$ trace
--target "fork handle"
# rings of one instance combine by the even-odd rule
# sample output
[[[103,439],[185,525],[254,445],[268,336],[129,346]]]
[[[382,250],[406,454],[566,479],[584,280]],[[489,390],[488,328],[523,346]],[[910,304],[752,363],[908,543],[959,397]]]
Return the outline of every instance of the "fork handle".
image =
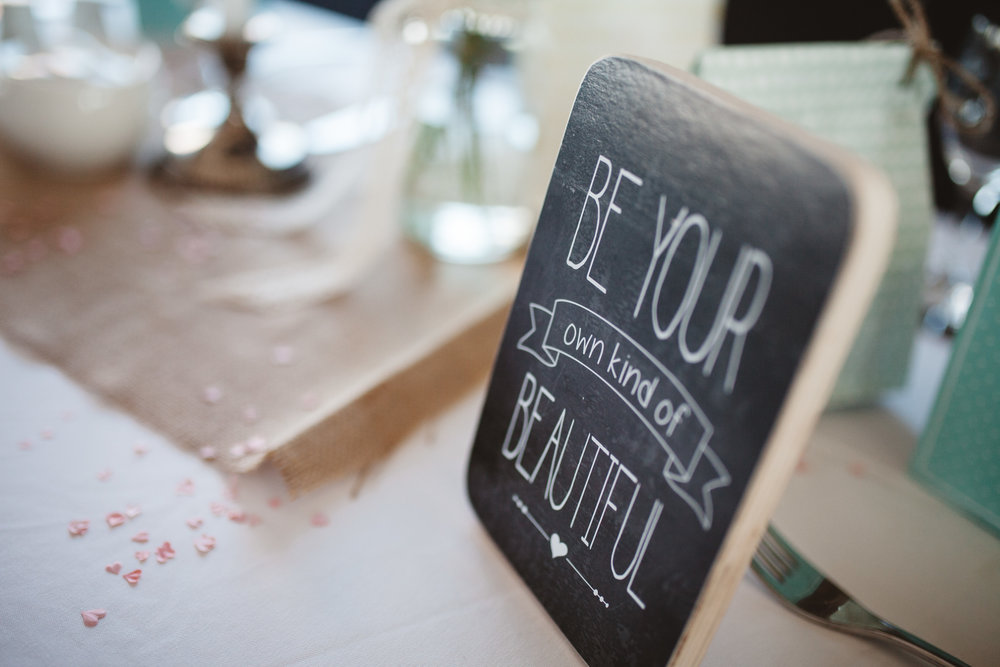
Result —
[[[875,630],[879,635],[895,644],[904,650],[923,659],[932,664],[944,667],[970,667],[967,663],[898,627],[886,621],[880,619],[880,626]]]

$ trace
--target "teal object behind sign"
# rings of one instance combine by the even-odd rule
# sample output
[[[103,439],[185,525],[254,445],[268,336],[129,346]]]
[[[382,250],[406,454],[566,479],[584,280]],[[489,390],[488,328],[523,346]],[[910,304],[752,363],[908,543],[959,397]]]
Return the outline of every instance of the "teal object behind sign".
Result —
[[[172,39],[176,30],[194,7],[195,0],[138,0],[139,11],[143,32],[149,37],[161,41]]]
[[[953,353],[927,426],[923,433],[911,463],[912,475],[928,484],[950,502],[978,519],[1000,535],[1000,224],[993,231],[991,244],[975,289],[975,296],[964,326],[956,338]]]

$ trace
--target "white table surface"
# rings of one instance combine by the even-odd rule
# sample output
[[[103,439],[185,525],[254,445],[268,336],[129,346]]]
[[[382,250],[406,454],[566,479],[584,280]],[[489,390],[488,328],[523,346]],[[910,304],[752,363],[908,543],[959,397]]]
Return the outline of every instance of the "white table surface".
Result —
[[[574,665],[579,658],[481,529],[465,496],[463,472],[483,393],[479,390],[426,424],[368,475],[355,498],[356,479],[344,479],[291,502],[274,470],[266,469],[234,480],[92,396],[58,372],[0,345],[0,665],[291,665]],[[1000,655],[1000,540],[958,515],[905,475],[904,467],[914,440],[911,430],[885,410],[840,412],[824,417],[775,519],[787,536],[869,606],[974,665],[998,664]],[[742,581],[704,660],[705,665],[917,665],[898,651],[812,625],[783,609],[749,573]],[[923,338],[917,350],[934,363],[920,372],[931,379],[893,397],[894,408],[918,422],[932,391],[927,389],[944,358],[940,342]],[[169,540],[177,556],[161,565],[152,557],[140,566],[133,553],[155,548]],[[132,505],[142,513],[112,529],[104,517]],[[80,612],[98,607],[108,612],[96,627],[85,627]],[[204,533],[217,539],[215,550],[199,555],[193,541]],[[67,525],[78,518],[91,521],[86,535],[71,537]],[[248,515],[243,523],[212,513],[222,507]],[[141,567],[141,580],[132,587],[120,575]],[[146,545],[130,541],[139,530],[150,533]],[[104,571],[115,560],[124,564],[118,576]],[[185,524],[196,516],[205,521],[197,530]],[[177,492],[190,479],[190,496]]]

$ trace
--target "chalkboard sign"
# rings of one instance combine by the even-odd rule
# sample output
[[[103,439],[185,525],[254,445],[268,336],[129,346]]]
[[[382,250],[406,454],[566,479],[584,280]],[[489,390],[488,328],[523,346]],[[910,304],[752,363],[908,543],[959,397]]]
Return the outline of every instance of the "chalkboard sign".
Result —
[[[889,252],[894,222],[893,196],[880,174],[679,72],[650,63],[615,57],[596,62],[583,81],[563,140],[489,386],[468,469],[468,493],[490,535],[580,654],[591,664],[690,664],[701,656],[824,404]]]

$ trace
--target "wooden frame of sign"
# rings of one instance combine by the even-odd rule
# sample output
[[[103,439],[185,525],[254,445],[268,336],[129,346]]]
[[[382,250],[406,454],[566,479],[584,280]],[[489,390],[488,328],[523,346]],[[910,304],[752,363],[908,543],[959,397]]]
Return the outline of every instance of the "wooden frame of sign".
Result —
[[[812,431],[887,260],[895,230],[895,195],[881,173],[680,71],[643,61],[613,56],[593,65],[582,84],[567,127],[489,386],[468,466],[468,495],[486,530],[582,657],[592,664],[693,664],[701,658]]]

